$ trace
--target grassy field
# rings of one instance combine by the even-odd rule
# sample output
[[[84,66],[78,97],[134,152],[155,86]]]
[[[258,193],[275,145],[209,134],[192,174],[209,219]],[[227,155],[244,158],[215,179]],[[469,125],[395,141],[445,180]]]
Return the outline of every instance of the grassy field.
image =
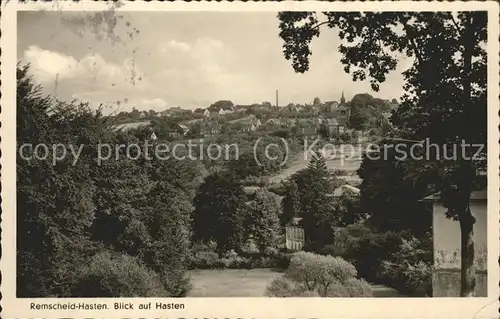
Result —
[[[266,288],[273,279],[282,275],[282,273],[268,269],[253,269],[249,270],[243,269],[226,269],[222,270],[194,270],[190,272],[191,280],[193,287],[187,297],[265,297]]]
[[[193,288],[188,295],[188,297],[265,297],[266,289],[269,283],[275,278],[282,276],[282,273],[269,269],[253,269],[249,270],[243,269],[226,269],[222,270],[194,270],[190,272]],[[374,297],[404,297],[393,289],[380,285],[372,285]]]

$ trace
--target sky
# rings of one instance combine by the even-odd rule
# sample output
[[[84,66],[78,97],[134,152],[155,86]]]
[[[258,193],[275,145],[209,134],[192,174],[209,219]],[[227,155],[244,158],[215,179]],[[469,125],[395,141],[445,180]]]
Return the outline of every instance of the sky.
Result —
[[[91,17],[84,13],[34,11],[18,13],[18,31],[17,58],[23,63],[30,63],[32,76],[47,94],[54,94],[58,99],[89,101],[94,107],[104,103],[109,111],[129,111],[133,109],[161,111],[173,106],[180,106],[187,109],[203,108],[218,100],[230,100],[237,104],[250,104],[265,101],[275,102],[275,91],[279,90],[279,104],[298,103],[311,103],[316,96],[323,101],[339,100],[343,90],[347,101],[355,94],[365,92],[384,99],[399,98],[402,93],[402,73],[409,65],[409,61],[402,60],[398,69],[390,74],[377,92],[372,91],[368,82],[353,82],[350,75],[344,72],[338,51],[341,41],[333,30],[325,29],[319,38],[314,39],[311,47],[310,70],[303,74],[295,73],[290,62],[285,59],[282,52],[282,41],[279,37],[278,19],[275,12],[122,12],[112,33],[120,40],[113,41],[99,32],[92,31],[90,23],[80,23]]]

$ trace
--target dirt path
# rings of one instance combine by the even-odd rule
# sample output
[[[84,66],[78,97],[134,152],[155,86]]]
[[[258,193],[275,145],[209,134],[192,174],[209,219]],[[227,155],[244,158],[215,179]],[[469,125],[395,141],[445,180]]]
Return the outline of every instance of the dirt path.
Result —
[[[334,155],[332,154],[327,154],[325,158],[328,169],[340,169],[346,171],[355,178],[357,175],[355,173],[359,167],[361,162],[361,148],[353,146],[346,146],[343,153]],[[293,159],[291,164],[279,173],[270,177],[269,180],[272,183],[279,183],[298,171],[307,167],[311,158],[305,154],[299,154]]]

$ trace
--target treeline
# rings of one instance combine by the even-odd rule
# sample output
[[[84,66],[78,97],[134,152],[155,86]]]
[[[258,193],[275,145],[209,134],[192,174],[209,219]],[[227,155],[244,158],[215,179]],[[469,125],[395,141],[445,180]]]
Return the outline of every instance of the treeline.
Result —
[[[110,160],[97,165],[97,143],[120,144],[139,143],[133,135],[113,133],[106,118],[84,104],[58,102],[42,95],[41,90],[30,79],[28,66],[17,66],[17,147],[25,143],[44,144],[85,145],[75,166],[69,158],[54,165],[49,161],[17,158],[17,293],[19,297],[79,296],[184,296],[190,287],[185,274],[187,253],[189,242],[189,222],[195,190],[203,177],[203,167],[193,161],[186,162],[137,159],[133,160],[121,153],[120,160]]]

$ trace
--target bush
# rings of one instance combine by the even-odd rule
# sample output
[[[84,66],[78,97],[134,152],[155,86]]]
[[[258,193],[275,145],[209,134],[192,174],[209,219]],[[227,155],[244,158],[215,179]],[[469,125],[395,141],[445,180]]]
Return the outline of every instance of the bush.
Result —
[[[274,267],[282,269],[286,269],[289,267],[293,254],[287,253],[289,254],[280,252],[274,258]]]
[[[373,296],[373,293],[370,285],[363,279],[350,278],[344,282],[344,284],[348,293],[349,297],[369,297]]]
[[[210,242],[206,243],[200,242],[196,242],[191,246],[191,250],[190,248],[192,254],[196,254],[196,253],[204,251],[205,252],[209,251],[214,252],[216,251],[217,245],[215,242]]]
[[[277,248],[273,247],[266,247],[263,252],[264,256],[274,256],[278,255],[279,252]]]
[[[274,259],[270,257],[261,256],[263,257],[256,258],[251,260],[250,267],[253,268],[270,268],[274,267],[275,263]]]
[[[241,248],[241,252],[245,254],[254,255],[252,254],[257,254],[259,253],[259,249],[254,240],[248,239],[245,243]]]
[[[322,247],[317,250],[317,253],[324,255],[328,255],[337,256],[343,251],[340,248],[333,244],[329,244]]]
[[[297,297],[302,296],[339,297],[357,297],[372,296],[370,286],[363,280],[356,279],[356,270],[354,266],[341,258],[337,257],[317,255],[312,253],[304,252],[298,252],[293,257],[288,268],[285,273],[284,277],[273,280],[268,288],[267,293],[270,296],[289,297],[293,296]]]
[[[246,268],[250,268],[250,260],[247,258],[239,256],[235,255],[237,256],[226,257],[228,258],[223,258],[218,261],[219,268],[238,269]]]
[[[383,261],[381,267],[380,276],[388,286],[392,287],[404,294],[416,294],[420,296],[430,295],[429,289],[432,285],[432,243],[427,239],[421,240],[413,237],[408,240],[403,239],[398,252],[392,256],[390,260]]]
[[[220,265],[219,261],[219,257],[217,253],[209,251],[201,251],[190,257],[190,268],[204,269],[208,269],[215,268]]]
[[[373,295],[372,290],[370,286],[367,282],[362,279],[351,278],[342,283],[338,282],[334,282],[333,284],[329,286],[326,293],[326,297],[340,298],[353,297],[372,297]]]
[[[305,288],[301,287],[295,282],[291,280],[284,277],[280,277],[273,280],[270,284],[267,289],[266,295],[270,297],[296,297],[300,295],[305,292]]]
[[[138,259],[127,255],[113,254],[107,251],[104,251],[93,256],[88,264],[84,266],[76,281],[74,286],[75,296],[82,297],[167,297],[172,295],[162,287],[160,277],[152,271],[147,269]]]
[[[420,261],[414,264],[406,263],[400,264],[395,262],[383,261],[382,266],[381,275],[386,277],[387,284],[404,294],[413,294],[417,293],[421,296],[429,295],[428,291],[432,278],[432,267],[424,262]]]
[[[402,234],[392,232],[380,233],[375,233],[368,227],[361,225],[350,225],[344,229],[340,231],[336,234],[335,241],[337,250],[336,253],[342,257],[355,265],[359,276],[364,278],[371,282],[380,283],[384,283],[382,278],[379,277],[383,260],[390,260],[399,250],[403,239]]]

